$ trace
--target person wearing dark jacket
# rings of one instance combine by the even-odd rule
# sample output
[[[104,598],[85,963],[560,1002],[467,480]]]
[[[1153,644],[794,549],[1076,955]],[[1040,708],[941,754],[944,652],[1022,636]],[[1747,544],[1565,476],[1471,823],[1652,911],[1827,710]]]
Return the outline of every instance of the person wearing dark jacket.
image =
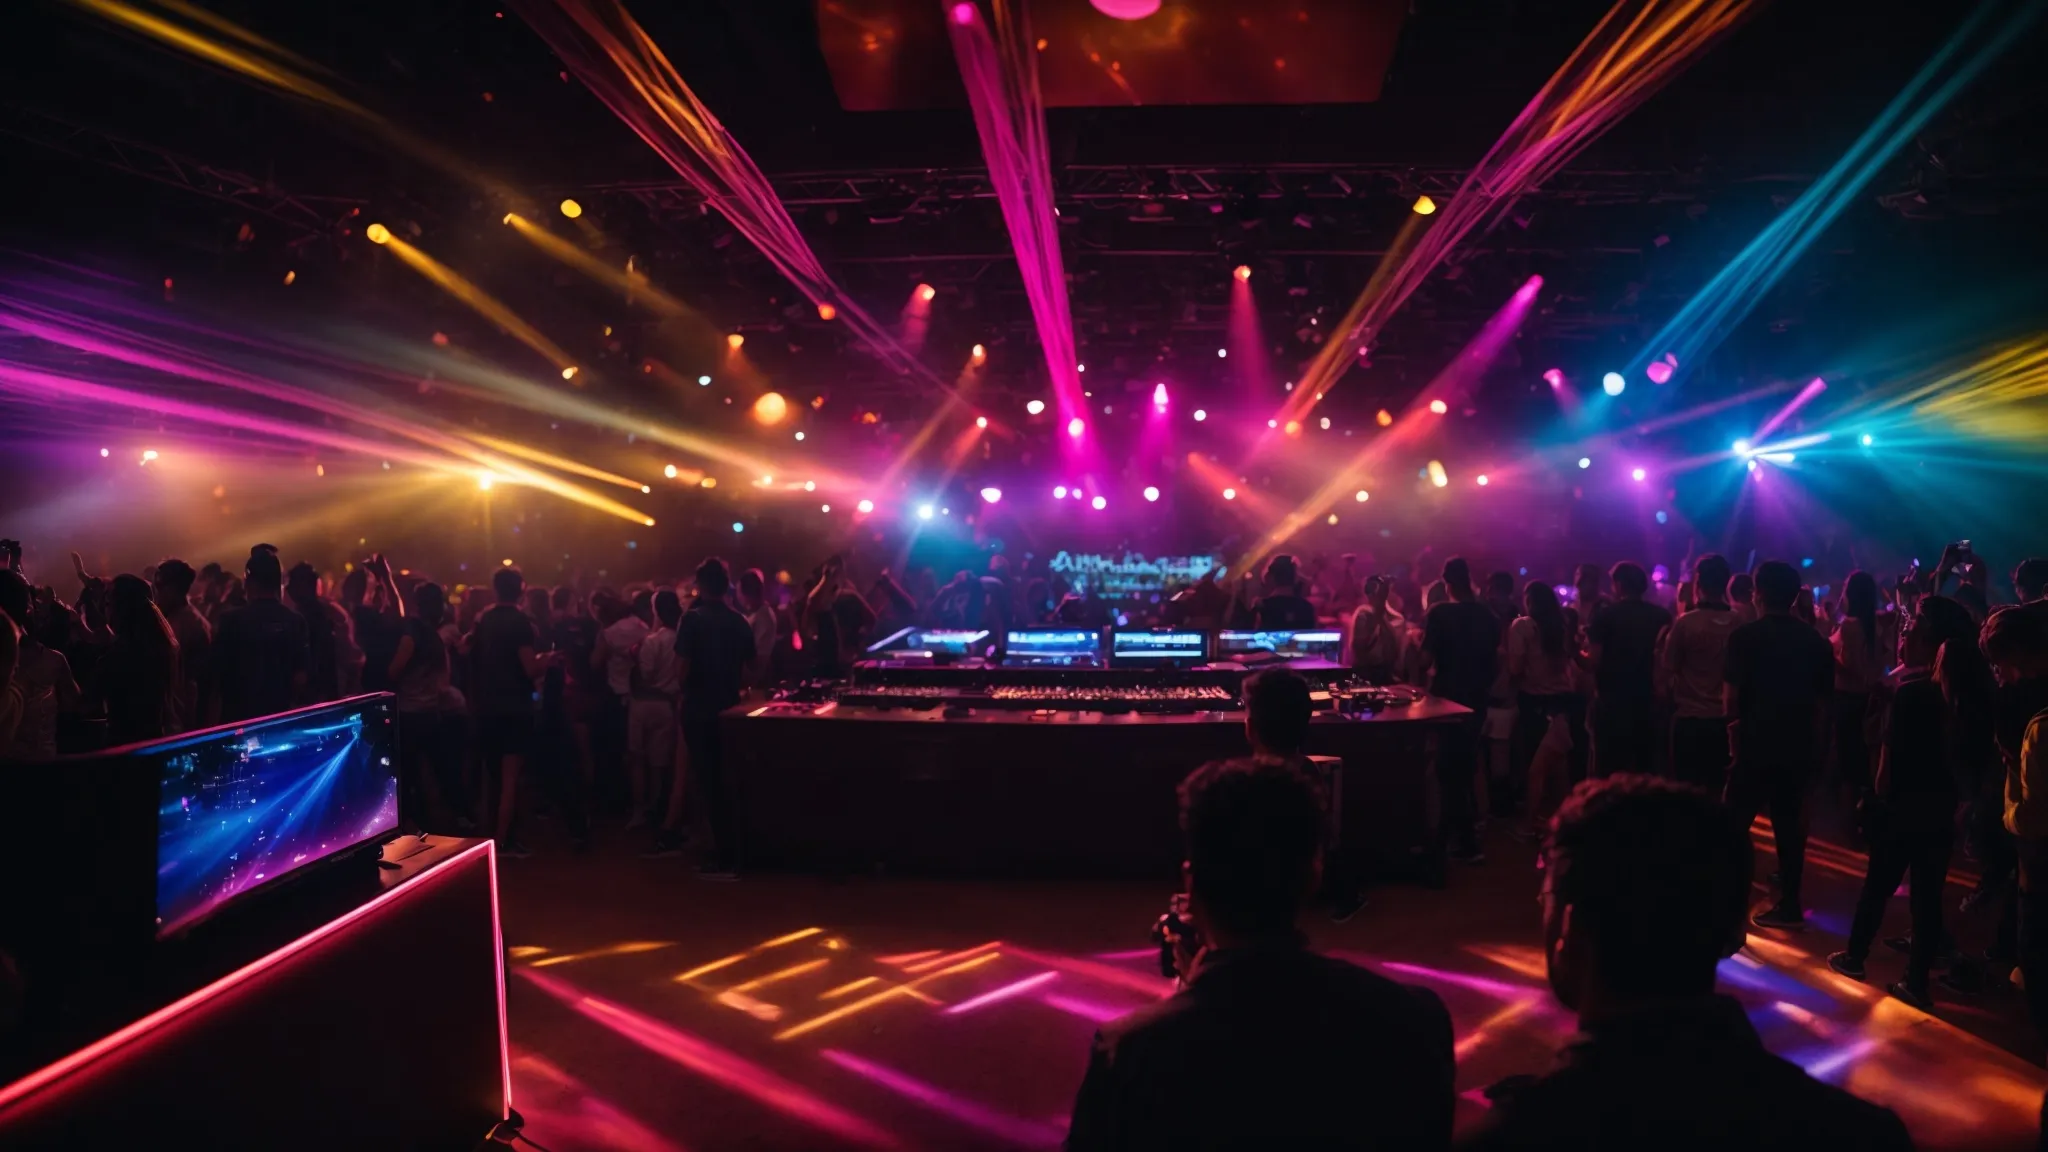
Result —
[[[1191,774],[1181,787],[1191,934],[1175,941],[1183,987],[1176,995],[1102,1027],[1075,1102],[1066,1146],[1070,1152],[1145,1149],[1430,1150],[1448,1145],[1455,1102],[1453,1040],[1449,1014],[1434,993],[1400,984],[1308,949],[1296,923],[1319,878],[1324,813],[1315,786],[1288,750],[1298,748],[1310,716],[1309,691],[1299,677],[1284,672],[1269,685],[1248,687],[1252,758],[1208,764]]]
[[[1892,1152],[1913,1147],[1897,1115],[1809,1076],[1801,1067],[1767,1052],[1738,1001],[1715,993],[1716,966],[1725,943],[1741,927],[1747,903],[1752,854],[1745,824],[1698,787],[1628,773],[1579,785],[1555,817],[1545,851],[1543,917],[1549,984],[1560,1001],[1579,1015],[1579,1032],[1563,1049],[1558,1069],[1514,1089],[1503,1083],[1488,1091],[1496,1105],[1459,1146],[1472,1152],[1518,1149],[1631,1150],[1786,1150],[1814,1148]]]

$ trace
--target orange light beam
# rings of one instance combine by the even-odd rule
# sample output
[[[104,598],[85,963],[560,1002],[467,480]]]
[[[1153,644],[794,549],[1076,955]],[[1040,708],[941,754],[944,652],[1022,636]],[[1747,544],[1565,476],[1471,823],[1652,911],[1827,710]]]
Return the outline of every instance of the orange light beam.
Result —
[[[903,994],[912,994],[923,985],[946,976],[970,970],[999,959],[1001,952],[990,952],[964,962],[929,973],[908,984],[896,986],[852,1002],[775,1034],[773,1038],[778,1041],[794,1038]]]
[[[566,370],[578,367],[570,355],[521,318],[507,306],[418,248],[394,234],[389,234],[381,246],[393,252],[398,258],[437,286],[547,359],[558,369]]]
[[[821,958],[815,960],[799,963],[732,987],[729,991],[737,993],[748,992],[822,968],[830,964],[830,958]]]
[[[478,433],[465,433],[467,438],[495,451],[514,456],[557,470],[579,475],[635,491],[643,491],[651,485],[511,441]]]
[[[674,946],[672,941],[630,941],[577,953],[561,954],[534,961],[532,967],[544,967],[610,956],[636,954]]]

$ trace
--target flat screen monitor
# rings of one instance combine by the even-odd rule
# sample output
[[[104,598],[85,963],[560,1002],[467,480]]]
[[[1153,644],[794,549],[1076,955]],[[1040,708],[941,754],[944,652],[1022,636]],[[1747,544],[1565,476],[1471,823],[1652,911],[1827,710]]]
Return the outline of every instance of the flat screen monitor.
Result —
[[[176,933],[242,893],[385,836],[396,830],[398,813],[394,697],[381,693],[137,747],[125,755],[150,761],[158,782],[156,915],[158,936]]]
[[[1007,631],[1004,661],[1005,665],[1047,667],[1074,666],[1091,666],[1099,663],[1101,656],[1101,640],[1099,631],[1079,628],[1027,628]]]
[[[1126,666],[1192,666],[1207,662],[1208,633],[1195,630],[1119,630],[1112,633],[1112,664]]]
[[[1333,628],[1309,630],[1223,630],[1217,634],[1217,654],[1219,658],[1257,658],[1268,657],[1283,660],[1313,659],[1336,663],[1342,660],[1343,632]]]

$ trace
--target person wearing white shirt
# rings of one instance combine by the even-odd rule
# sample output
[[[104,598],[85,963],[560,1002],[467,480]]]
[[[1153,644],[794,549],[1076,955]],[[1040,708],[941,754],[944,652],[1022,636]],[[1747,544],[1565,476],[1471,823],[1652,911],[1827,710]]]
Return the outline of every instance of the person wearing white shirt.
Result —
[[[639,828],[653,820],[661,806],[660,788],[670,777],[676,754],[677,705],[681,684],[681,659],[675,650],[675,636],[682,612],[680,599],[672,589],[664,589],[653,596],[652,605],[657,624],[638,645],[631,671],[631,691],[627,719],[627,746],[626,767],[633,809],[628,828]]]

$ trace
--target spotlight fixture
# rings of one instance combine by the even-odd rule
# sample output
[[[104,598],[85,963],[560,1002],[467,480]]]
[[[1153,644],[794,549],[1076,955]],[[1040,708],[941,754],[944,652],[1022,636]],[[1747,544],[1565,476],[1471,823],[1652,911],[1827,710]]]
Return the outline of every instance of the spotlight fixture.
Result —
[[[729,334],[726,338],[726,342],[730,350],[737,351],[743,346],[745,339],[743,334],[737,332]]]
[[[1489,478],[1487,474],[1479,474],[1476,478],[1476,482],[1478,486],[1484,487],[1489,485]]]
[[[1428,407],[1433,414],[1444,415],[1448,413],[1448,404],[1443,400],[1437,399],[1431,401]]]
[[[816,481],[806,481],[803,486],[804,490],[807,492],[814,492],[816,489]]]
[[[806,438],[806,432],[799,430],[794,433],[794,440],[800,442],[804,441]]]
[[[1227,348],[1218,348],[1216,354],[1218,358],[1227,358],[1228,352]]]
[[[1002,497],[1001,489],[991,486],[982,488],[979,494],[985,503],[992,504],[998,503]]]
[[[929,520],[933,518],[935,514],[934,506],[930,504],[922,504],[917,509],[917,514],[920,519],[925,520]]]
[[[1333,424],[1329,417],[1322,417],[1319,422],[1319,426],[1321,430],[1329,430]]]
[[[1339,516],[1333,512],[1326,517],[1326,523],[1331,526],[1336,526],[1339,522]]]
[[[1206,410],[1198,409],[1193,414],[1193,419],[1197,422],[1204,422],[1207,418]]]
[[[735,521],[732,525],[732,531],[737,534],[744,532],[745,526],[743,522]]]
[[[1557,368],[1551,368],[1544,372],[1542,378],[1553,388],[1561,388],[1565,380],[1563,372]]]
[[[936,289],[928,284],[920,283],[915,291],[917,297],[920,301],[928,303],[935,299]]]
[[[1165,384],[1161,382],[1156,384],[1152,394],[1152,402],[1155,406],[1163,409],[1168,406],[1169,400],[1168,391]]]
[[[1381,409],[1376,414],[1375,421],[1379,426],[1384,427],[1390,426],[1393,422],[1393,416],[1387,409]]]
[[[771,425],[781,422],[786,416],[788,411],[787,401],[779,393],[771,391],[762,394],[751,407],[753,416],[760,424]]]
[[[985,361],[987,353],[984,345],[977,343],[971,348],[971,358],[977,364]]]
[[[1412,209],[1415,214],[1426,216],[1437,212],[1437,206],[1434,200],[1427,195],[1421,195],[1413,202]]]
[[[1636,482],[1644,482],[1647,476],[1646,469],[1639,467],[1632,469],[1631,478]]]
[[[1142,492],[1143,498],[1148,502],[1156,502],[1160,496],[1160,490],[1155,486],[1146,486]]]
[[[559,210],[564,217],[575,220],[583,214],[583,207],[574,199],[564,199],[559,206]]]
[[[573,380],[577,374],[578,370],[575,366],[570,366],[562,369],[561,376],[564,380]]]
[[[1055,499],[1065,499],[1068,494],[1068,488],[1064,485],[1057,485],[1053,490],[1053,495]]]
[[[699,481],[699,486],[704,489],[715,489],[717,485],[716,477],[706,476]]]
[[[678,468],[672,464],[664,466],[663,473],[666,479],[675,479],[678,475]]]
[[[1042,400],[1034,399],[1027,402],[1025,406],[1027,414],[1035,416],[1043,413],[1046,406]]]
[[[1860,442],[1863,447],[1871,447],[1874,443],[1873,435],[1865,433],[1860,438]]]
[[[1074,367],[1074,371],[1079,372],[1084,372],[1088,371],[1088,366],[1085,364],[1076,364]]]
[[[1221,496],[1228,501],[1234,501],[1237,497],[1237,492],[1235,488],[1226,487],[1222,491]]]
[[[823,504],[821,507],[821,512],[827,514],[831,512],[831,504]]]
[[[1367,502],[1370,499],[1368,490],[1361,489],[1356,492],[1354,496],[1355,501],[1361,503]]]
[[[372,223],[365,229],[365,237],[373,243],[380,245],[387,244],[392,237],[387,227],[379,223]]]
[[[1091,507],[1095,510],[1100,511],[1106,508],[1107,502],[1105,496],[1097,495],[1091,501]]]
[[[1252,271],[1249,266],[1243,265],[1239,265],[1234,270],[1233,276],[1240,282],[1248,282],[1252,275]]]
[[[818,307],[818,319],[823,320],[831,320],[837,318],[840,310],[829,304],[820,304]]]
[[[478,477],[477,483],[479,490],[488,492],[492,490],[495,482],[495,477],[489,473],[484,473]]]
[[[1078,416],[1070,420],[1067,426],[1067,432],[1070,437],[1078,439],[1085,433],[1085,422]]]
[[[1577,462],[1577,466],[1582,470],[1591,468],[1592,460],[1588,457],[1581,457]]]
[[[1752,443],[1747,439],[1738,439],[1732,443],[1732,449],[1736,454],[1746,456],[1750,454],[1752,449]]]
[[[1608,396],[1619,396],[1625,391],[1626,385],[1625,378],[1619,373],[1610,371],[1602,376],[1602,389]]]
[[[1447,473],[1441,462],[1436,460],[1430,460],[1426,466],[1429,479],[1432,485],[1438,488],[1445,488],[1449,482]]]
[[[867,499],[862,499],[856,505],[857,511],[863,514],[873,513],[874,505],[872,501]]]
[[[712,382],[712,377],[708,375],[700,375],[697,379],[698,386],[709,386]]]

